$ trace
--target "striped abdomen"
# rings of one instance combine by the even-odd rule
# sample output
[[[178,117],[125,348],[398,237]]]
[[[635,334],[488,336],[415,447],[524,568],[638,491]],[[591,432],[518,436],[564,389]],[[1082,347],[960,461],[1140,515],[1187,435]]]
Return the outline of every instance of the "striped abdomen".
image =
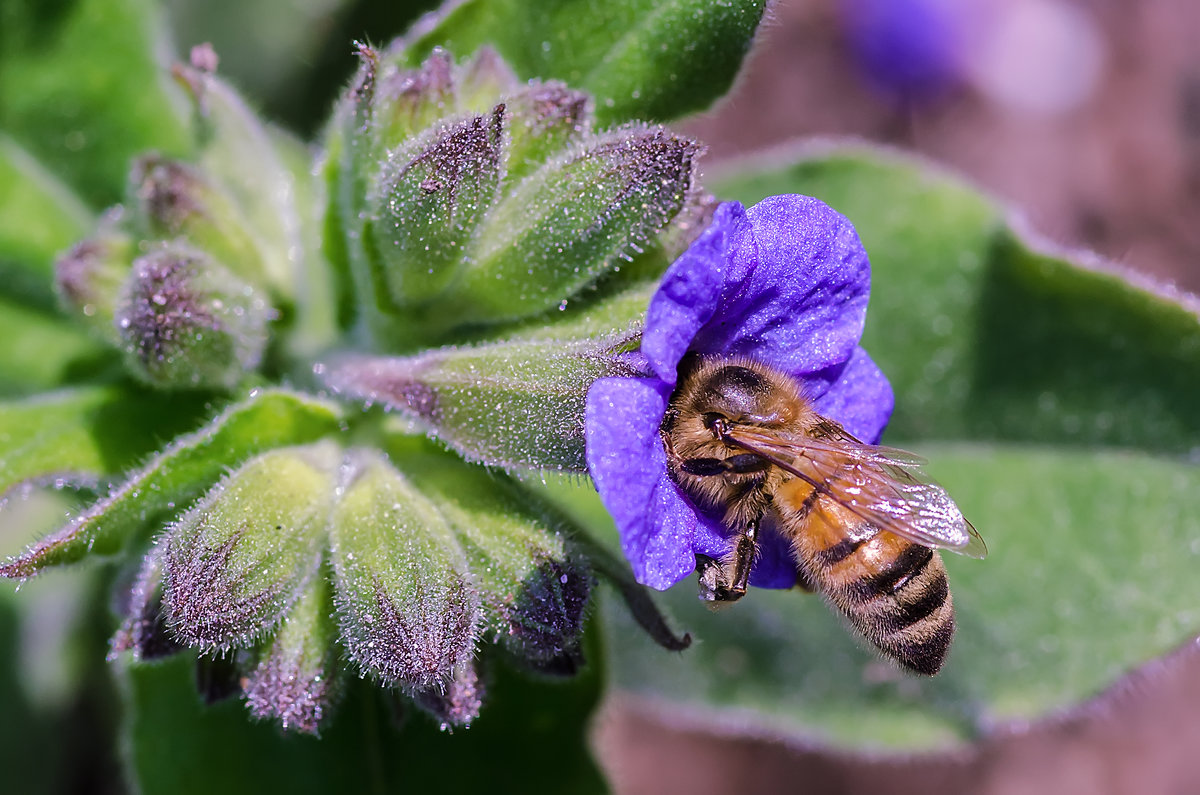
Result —
[[[855,514],[825,496],[817,497],[805,482],[794,480],[781,487],[776,496],[776,506],[786,532],[791,538],[800,568],[814,586],[876,647],[910,670],[931,676],[941,668],[954,632],[953,607],[943,562],[937,552],[888,532],[880,532],[862,540],[855,540],[855,530],[862,522]]]

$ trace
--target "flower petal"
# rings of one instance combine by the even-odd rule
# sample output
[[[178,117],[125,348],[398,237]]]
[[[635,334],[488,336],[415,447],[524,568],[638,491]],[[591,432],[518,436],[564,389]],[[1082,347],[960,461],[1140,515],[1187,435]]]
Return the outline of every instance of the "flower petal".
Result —
[[[851,223],[843,216],[815,198],[796,195],[767,197],[747,211],[751,235],[732,235],[724,284],[717,308],[697,334],[689,348],[705,353],[747,356],[794,374],[812,373],[843,362],[850,356],[861,337],[869,291],[870,269],[868,258]]]
[[[843,366],[831,368],[820,376],[829,383],[824,393],[814,397],[814,406],[819,414],[839,422],[848,432],[865,442],[877,443],[891,415],[894,405],[894,395],[888,380],[862,348],[856,346],[850,358]]]
[[[784,536],[770,527],[764,527],[759,536],[757,548],[757,555],[750,579],[750,585],[763,588],[790,588],[795,586],[797,581],[797,571],[791,544]]]
[[[689,349],[698,331],[713,318],[722,299],[729,259],[728,255],[736,240],[746,237],[749,230],[745,209],[737,201],[721,204],[716,210],[711,224],[667,270],[657,291],[650,301],[641,347],[656,375],[668,384],[676,383],[676,369],[680,360]]]
[[[639,583],[663,590],[692,572],[695,566],[691,540],[699,519],[670,478],[659,430],[671,387],[654,379],[606,378],[595,381],[588,391],[585,422],[587,465],[604,504],[616,523],[624,552]]]

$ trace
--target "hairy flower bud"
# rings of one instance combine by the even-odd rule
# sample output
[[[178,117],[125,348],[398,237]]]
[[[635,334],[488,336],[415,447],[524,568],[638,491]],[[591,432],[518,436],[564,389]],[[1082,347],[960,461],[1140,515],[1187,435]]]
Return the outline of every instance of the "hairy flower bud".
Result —
[[[453,57],[442,50],[436,49],[422,65],[414,70],[400,70],[389,64],[384,64],[375,87],[375,106],[379,109],[373,119],[374,135],[381,150],[394,146],[417,135],[442,119],[452,115],[456,112],[454,69]]]
[[[496,197],[501,175],[501,124],[503,105],[490,115],[472,117],[444,129],[437,129],[394,151],[382,168],[378,194],[369,200],[371,216],[369,240],[375,283],[387,285],[389,302],[398,307],[424,303],[441,293],[459,272],[464,250]]]
[[[263,454],[246,463],[210,490],[201,501],[171,526],[164,542],[165,591],[163,601],[171,633],[186,644],[212,650],[245,645],[279,624],[317,574],[325,539],[325,524],[335,485],[334,475],[341,455],[331,444],[321,443],[307,447],[287,448]]]
[[[297,192],[296,177],[286,164],[287,152],[303,146],[262,120],[233,89],[215,74],[215,59],[210,51],[193,50],[193,62],[190,66],[176,65],[173,72],[192,100],[199,134],[198,166],[212,185],[218,185],[237,209],[238,216],[260,246],[262,269],[272,289],[280,295],[291,296],[299,263],[307,254],[302,228],[305,220],[295,202]],[[226,264],[240,273],[241,262],[230,261]]]
[[[115,660],[121,652],[130,651],[136,661],[148,661],[171,655],[183,647],[168,632],[162,606],[163,578],[163,547],[155,544],[145,556],[132,587],[124,595],[116,611],[125,617],[110,643],[109,660]]]
[[[699,146],[658,127],[632,125],[595,135],[590,97],[555,81],[521,83],[493,50],[485,50],[458,66],[440,49],[415,71],[399,68],[403,54],[361,46],[362,66],[341,102],[330,130],[329,155],[322,172],[330,179],[334,206],[327,217],[329,246],[353,280],[365,324],[379,347],[401,352],[453,339],[465,326],[522,320],[562,305],[636,255],[656,244],[696,197],[694,164]]]
[[[214,183],[198,168],[156,155],[146,155],[135,160],[130,175],[130,197],[137,210],[137,219],[151,236],[166,238],[182,237],[220,262],[240,277],[256,285],[265,285],[267,279],[261,252],[232,197]]]
[[[310,581],[304,593],[288,614],[275,636],[266,645],[256,666],[245,679],[244,689],[248,709],[255,718],[276,720],[283,728],[316,735],[329,714],[338,694],[337,659],[337,628],[334,621],[331,585],[325,576],[317,576]]]
[[[258,364],[267,340],[266,327],[272,311],[258,292],[199,251],[171,243],[138,258],[121,291],[115,322],[127,359],[133,371],[152,385],[167,388],[231,388]]]
[[[626,128],[611,132],[560,159],[549,162],[525,180],[490,214],[452,295],[460,306],[470,306],[469,317],[473,322],[496,322],[535,314],[559,304],[645,247],[686,204],[694,184],[698,145],[660,128]]]
[[[475,664],[470,661],[455,669],[450,679],[444,686],[417,691],[413,695],[414,703],[423,710],[439,721],[441,730],[451,730],[456,727],[469,727],[472,721],[478,717],[484,696],[484,689]]]
[[[134,257],[134,242],[130,236],[117,228],[115,222],[104,222],[93,236],[78,243],[55,262],[55,283],[60,300],[66,309],[79,315],[114,343],[117,339],[114,317],[121,287],[130,271]]]
[[[506,97],[520,90],[523,83],[495,49],[489,46],[485,46],[477,50],[473,57],[459,68],[456,76],[459,109],[466,112],[482,113],[493,108],[498,99]]]
[[[555,469],[585,472],[583,415],[587,390],[597,378],[613,375],[636,376],[636,371],[619,351],[629,339],[618,337],[599,341],[563,342],[558,340],[506,342],[459,348],[446,348],[411,357],[347,357],[325,368],[325,380],[336,392],[396,411],[419,423],[469,460],[507,469]]]
[[[506,98],[508,145],[506,153],[506,175],[511,184],[534,171],[553,156],[579,143],[591,130],[592,117],[591,100],[587,94],[572,90],[562,83],[534,81],[520,92]]]
[[[443,686],[473,655],[480,614],[479,597],[469,575],[463,551],[435,507],[376,451],[352,450],[344,464],[342,493],[330,517],[330,532],[335,589],[342,639],[351,660],[386,683],[419,690]]]
[[[520,492],[510,481],[478,467],[467,465],[423,442],[391,450],[393,461],[409,479],[434,504],[453,529],[463,547],[482,598],[488,628],[508,651],[535,669],[550,673],[573,674],[581,662],[580,639],[593,577],[585,559],[547,520],[529,494]]]

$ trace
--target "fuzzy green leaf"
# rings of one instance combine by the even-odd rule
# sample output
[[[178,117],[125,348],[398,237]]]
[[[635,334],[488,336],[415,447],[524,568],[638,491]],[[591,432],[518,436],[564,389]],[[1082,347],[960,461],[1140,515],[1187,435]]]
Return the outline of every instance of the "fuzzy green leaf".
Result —
[[[818,597],[758,589],[724,612],[710,613],[696,599],[695,583],[683,583],[664,596],[667,605],[699,642],[679,656],[663,655],[615,610],[605,616],[622,643],[612,645],[616,685],[696,707],[758,714],[762,723],[840,747],[918,750],[954,745],[1004,727],[1075,710],[1130,672],[1189,642],[1200,628],[1200,471],[1193,456],[1200,447],[1200,323],[1194,298],[1134,286],[1098,262],[1089,267],[1029,243],[1000,208],[963,183],[913,162],[856,148],[814,152],[790,164],[756,162],[715,181],[718,193],[750,204],[771,193],[801,192],[822,198],[853,220],[872,258],[874,280],[863,345],[893,382],[897,410],[884,441],[919,452],[987,541],[992,554],[984,562],[944,553],[959,626],[945,669],[925,680],[903,674],[854,639]],[[611,524],[604,518],[596,526],[611,535]]]
[[[141,526],[196,499],[231,466],[256,453],[276,447],[310,441],[336,431],[340,414],[335,406],[317,399],[282,390],[264,390],[237,404],[232,405],[203,428],[176,440],[102,499],[71,520],[66,526],[30,545],[25,551],[0,566],[0,577],[28,578],[47,566],[76,562],[89,553],[110,554],[119,550],[129,536]]]
[[[496,47],[522,78],[558,78],[572,87],[590,92],[596,99],[596,113],[601,127],[633,119],[664,121],[704,109],[729,89],[763,16],[766,0],[734,0],[717,4],[708,0],[613,0],[601,4],[587,0],[554,0],[533,5],[521,0],[460,0],[446,3],[437,16],[418,25],[410,35],[407,58],[414,67],[438,44],[461,56],[489,43]]]
[[[196,398],[175,400],[168,407],[160,395],[139,389],[115,387],[80,387],[17,400],[0,402],[0,494],[22,481],[42,479],[55,475],[82,475],[94,479],[119,472],[154,450],[158,440],[182,431],[202,407],[202,399]]]

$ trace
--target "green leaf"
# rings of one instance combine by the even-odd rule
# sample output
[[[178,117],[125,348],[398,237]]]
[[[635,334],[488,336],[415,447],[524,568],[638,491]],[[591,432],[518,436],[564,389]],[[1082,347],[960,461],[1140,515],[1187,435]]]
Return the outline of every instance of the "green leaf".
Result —
[[[0,286],[6,294],[26,297],[46,306],[53,305],[53,259],[90,231],[93,221],[91,213],[73,193],[32,156],[7,136],[0,134]]]
[[[304,736],[283,736],[273,725],[249,722],[245,708],[233,699],[205,709],[195,695],[187,658],[179,658],[164,664],[129,667],[125,672],[129,704],[125,735],[130,776],[139,791],[205,795],[215,792],[485,792],[493,789],[501,772],[530,792],[600,793],[606,789],[586,749],[585,732],[599,697],[603,671],[595,663],[567,683],[532,681],[497,665],[481,715],[469,729],[440,733],[432,721],[410,709],[399,729],[374,686],[356,681],[320,739]],[[601,656],[591,643],[592,658]]]
[[[286,390],[264,390],[237,404],[232,405],[203,428],[176,440],[111,492],[59,530],[30,545],[24,552],[0,566],[0,577],[28,578],[47,566],[76,562],[89,554],[110,554],[120,550],[127,538],[141,526],[196,499],[230,467],[259,452],[284,445],[303,443],[336,432],[340,415],[335,405]]]
[[[409,36],[407,58],[414,67],[438,44],[461,57],[488,43],[496,47],[522,78],[558,78],[595,96],[600,127],[633,119],[666,121],[707,107],[729,89],[763,15],[766,0],[734,0],[717,4],[708,0],[615,0],[599,3],[588,0],[553,0],[532,5],[520,0],[464,0],[446,3],[436,17],[418,25]]]
[[[944,553],[957,615],[957,633],[943,672],[929,679],[907,676],[861,645],[817,596],[757,589],[726,611],[711,613],[697,602],[694,582],[681,583],[663,601],[698,642],[677,656],[663,654],[619,611],[606,612],[615,685],[699,709],[730,709],[776,728],[838,747],[922,750],[946,747],[1080,708],[1130,672],[1191,641],[1200,625],[1200,471],[1194,456],[1200,448],[1200,331],[1195,298],[1136,286],[1098,260],[1081,263],[1028,242],[1003,209],[963,183],[914,161],[857,148],[834,148],[787,163],[761,161],[728,166],[717,193],[751,204],[768,194],[798,192],[824,199],[853,220],[872,258],[874,277],[864,345],[893,383],[897,408],[885,441],[926,455],[929,467],[986,539],[992,554],[983,562]],[[574,501],[594,508],[595,496],[581,489]],[[591,524],[611,537],[611,522],[602,517]]]
[[[62,318],[29,306],[27,302],[0,297],[0,339],[5,341],[0,347],[0,395],[7,396],[24,394],[49,389],[80,380],[112,364],[116,358],[115,351]]]
[[[0,28],[0,126],[45,163],[53,163],[57,175],[76,187],[93,206],[104,206],[121,198],[130,157],[151,148],[167,154],[182,154],[189,149],[189,136],[180,96],[168,86],[165,69],[167,55],[161,30],[160,4],[151,0],[81,0],[67,5],[42,3],[37,0],[19,0],[5,5],[4,23]]]
[[[29,398],[0,402],[0,495],[22,481],[42,478],[58,474],[78,474],[97,478],[119,472],[154,450],[159,440],[181,432],[203,406],[201,398],[174,399],[168,406],[161,394],[132,388],[131,387],[83,387],[44,394]]]

